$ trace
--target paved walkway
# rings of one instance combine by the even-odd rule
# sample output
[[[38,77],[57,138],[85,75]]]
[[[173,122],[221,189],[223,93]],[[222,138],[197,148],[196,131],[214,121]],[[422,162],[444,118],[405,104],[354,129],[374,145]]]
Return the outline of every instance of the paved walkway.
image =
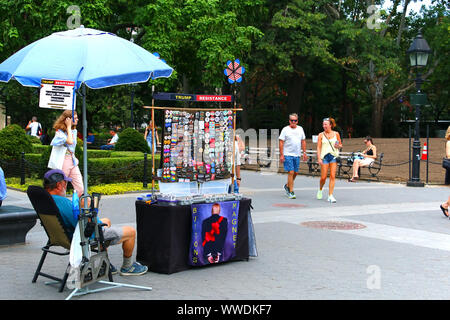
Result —
[[[314,199],[319,181],[317,177],[298,176],[295,185],[296,200],[287,199],[283,191],[286,175],[244,171],[241,191],[252,200],[253,208],[252,215],[256,233],[258,256],[247,261],[228,263],[207,268],[193,269],[169,275],[150,272],[144,276],[134,277],[115,276],[114,281],[152,287],[152,292],[126,288],[119,288],[75,298],[81,300],[148,300],[255,299],[259,300],[336,299],[450,299],[450,279],[447,275],[450,258],[450,221],[442,215],[438,205],[449,197],[450,187],[411,188],[396,184],[337,181],[335,192],[336,204]],[[72,292],[67,288],[59,294],[54,286],[46,286],[42,277],[33,285],[31,280],[41,254],[40,247],[46,243],[46,235],[39,223],[27,234],[26,245],[0,246],[0,299],[63,300]],[[100,215],[110,217],[114,225],[135,225],[134,194],[105,196],[101,199]],[[68,258],[49,255],[44,266],[48,272],[63,275]],[[26,194],[8,189],[8,197],[2,204],[32,208]],[[121,266],[121,246],[114,246],[108,251],[113,264]]]

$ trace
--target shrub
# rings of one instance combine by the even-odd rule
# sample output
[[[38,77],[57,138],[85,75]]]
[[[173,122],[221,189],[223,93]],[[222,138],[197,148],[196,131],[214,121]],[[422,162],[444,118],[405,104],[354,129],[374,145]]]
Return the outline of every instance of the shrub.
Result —
[[[42,143],[39,137],[28,135],[26,135],[27,139],[29,140],[31,144],[36,144],[41,145]]]
[[[91,185],[96,185],[104,183],[138,181],[142,181],[143,175],[143,157],[123,157],[121,158],[100,158],[88,159],[88,183]],[[147,176],[152,172],[148,169]]]
[[[112,151],[110,150],[98,150],[88,149],[87,151],[87,155],[88,159],[97,158],[110,158],[111,156]]]
[[[18,124],[9,125],[0,131],[0,157],[4,160],[16,160],[20,159],[21,152],[30,153],[32,150],[32,145],[24,130]]]
[[[32,144],[32,149],[31,153],[36,154],[40,154],[44,153],[48,149],[52,147],[48,145],[36,144]]]
[[[136,130],[131,128],[127,128],[119,135],[119,139],[115,146],[115,150],[120,151],[140,151],[144,153],[149,153],[150,149],[147,143],[142,134],[141,134]]]
[[[129,157],[142,157],[143,159],[144,154],[143,152],[137,151],[111,151],[111,156],[112,158]]]

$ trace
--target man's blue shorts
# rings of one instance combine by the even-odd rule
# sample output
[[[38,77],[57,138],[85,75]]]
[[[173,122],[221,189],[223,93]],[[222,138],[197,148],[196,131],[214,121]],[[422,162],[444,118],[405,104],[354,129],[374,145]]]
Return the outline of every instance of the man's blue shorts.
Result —
[[[285,156],[284,164],[284,169],[289,172],[290,171],[298,172],[300,163],[300,157],[292,156]]]
[[[323,164],[335,163],[337,162],[336,157],[329,153],[327,153],[322,160],[323,162]]]

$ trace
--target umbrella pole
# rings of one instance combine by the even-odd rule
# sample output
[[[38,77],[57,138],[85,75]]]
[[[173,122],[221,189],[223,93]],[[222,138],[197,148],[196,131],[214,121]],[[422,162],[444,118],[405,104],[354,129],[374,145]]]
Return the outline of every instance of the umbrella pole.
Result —
[[[87,129],[86,108],[86,87],[84,83],[82,83],[82,95],[83,101],[82,105],[83,127],[83,169],[84,195],[88,195],[88,179],[87,158],[87,139],[86,141],[87,133]],[[89,208],[88,207],[87,201],[85,201],[84,206],[85,209]]]
[[[152,108],[151,112],[152,126],[152,130],[151,134],[152,142],[151,141],[152,147],[151,145],[152,153],[152,194],[154,193],[154,189],[155,179],[154,181],[155,173],[155,150],[153,149],[156,149],[156,137],[154,133],[155,124],[154,117],[154,109]],[[153,98],[155,86],[153,84],[152,87],[152,107],[154,107],[154,98]],[[153,148],[153,143],[155,146],[155,148]]]
[[[236,117],[236,88],[234,88],[234,104],[233,119],[233,123],[232,150],[232,168],[231,179],[232,177],[231,184],[231,190],[233,194],[234,192],[234,183],[235,177],[234,179],[235,171],[235,146],[235,139]]]
[[[152,194],[154,193],[154,189],[155,181],[154,176],[155,178],[155,155],[156,141],[155,129],[154,114],[154,109],[151,110],[152,126],[152,133],[151,131],[152,138]],[[154,144],[155,147],[153,147]]]

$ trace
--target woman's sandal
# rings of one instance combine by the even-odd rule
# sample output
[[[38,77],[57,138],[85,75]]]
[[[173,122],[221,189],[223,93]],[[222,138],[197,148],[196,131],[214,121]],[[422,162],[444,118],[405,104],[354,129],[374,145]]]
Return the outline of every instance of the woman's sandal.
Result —
[[[440,207],[444,215],[448,218],[449,218],[448,209],[445,209],[441,204]]]
[[[358,177],[353,177],[349,179],[348,178],[348,182],[356,182],[357,179],[358,181]]]

